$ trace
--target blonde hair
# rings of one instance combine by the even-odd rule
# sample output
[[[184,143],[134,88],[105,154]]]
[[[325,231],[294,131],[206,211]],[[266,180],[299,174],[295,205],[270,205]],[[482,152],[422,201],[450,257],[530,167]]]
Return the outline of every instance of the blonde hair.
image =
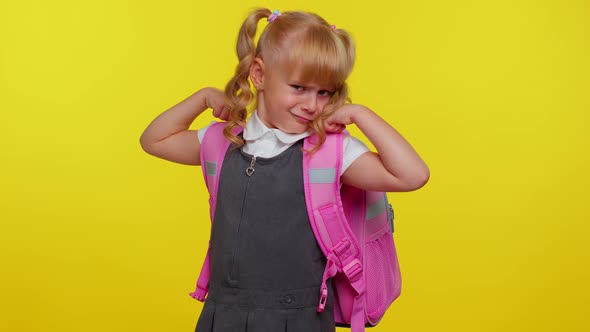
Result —
[[[248,114],[247,108],[254,99],[254,94],[250,88],[249,77],[250,68],[255,58],[259,58],[271,66],[278,65],[291,71],[295,70],[303,82],[311,82],[336,88],[325,110],[310,123],[310,130],[319,137],[318,143],[311,152],[316,151],[325,140],[326,134],[323,128],[323,121],[349,101],[346,80],[350,74],[354,65],[355,53],[353,40],[347,32],[341,29],[336,29],[317,14],[295,11],[282,13],[264,29],[256,46],[254,40],[258,23],[260,19],[269,17],[272,13],[269,9],[254,9],[241,25],[237,43],[237,53],[239,61],[234,76],[227,84],[225,90],[226,106],[229,111],[229,120],[223,134],[237,146],[242,146],[245,141],[231,132],[235,126],[244,126]]]

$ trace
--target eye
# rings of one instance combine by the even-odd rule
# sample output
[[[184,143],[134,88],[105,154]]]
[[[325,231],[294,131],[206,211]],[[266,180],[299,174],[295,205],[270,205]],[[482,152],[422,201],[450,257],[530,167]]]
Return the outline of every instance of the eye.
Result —
[[[331,97],[334,93],[334,92],[326,90],[321,90],[317,93],[321,96],[324,97]]]
[[[293,84],[289,85],[294,89],[298,91],[304,91],[304,87],[299,85]]]

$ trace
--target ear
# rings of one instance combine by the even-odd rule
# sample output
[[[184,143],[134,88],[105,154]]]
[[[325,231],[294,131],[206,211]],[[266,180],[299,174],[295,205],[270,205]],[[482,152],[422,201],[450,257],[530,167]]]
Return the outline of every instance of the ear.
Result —
[[[263,90],[264,86],[264,64],[261,58],[255,58],[253,62],[250,67],[250,78],[252,82],[257,90]]]

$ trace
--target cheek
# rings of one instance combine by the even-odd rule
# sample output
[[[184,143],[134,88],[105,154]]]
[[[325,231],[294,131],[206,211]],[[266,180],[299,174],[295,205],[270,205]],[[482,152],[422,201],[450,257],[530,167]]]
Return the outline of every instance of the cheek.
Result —
[[[327,98],[324,100],[325,99],[320,100],[320,108],[322,111],[322,112],[324,111],[326,106],[329,104],[330,100],[331,99]]]
[[[295,107],[303,102],[296,96],[290,95],[285,95],[285,96],[282,100],[282,104],[287,107],[290,108]]]
[[[279,109],[285,107],[285,102],[284,98],[277,98],[276,96],[274,97],[269,99],[268,101],[268,105],[272,111],[273,110]]]

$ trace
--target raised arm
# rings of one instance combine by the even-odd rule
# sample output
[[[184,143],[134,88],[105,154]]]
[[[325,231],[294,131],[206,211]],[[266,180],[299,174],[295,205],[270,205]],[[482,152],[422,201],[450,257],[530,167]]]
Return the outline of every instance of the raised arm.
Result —
[[[391,126],[370,109],[362,105],[346,104],[327,120],[326,130],[339,131],[343,126],[354,123],[377,149],[377,153],[368,152],[356,159],[341,177],[342,183],[369,190],[391,192],[412,191],[418,189],[426,184],[430,176],[428,167],[408,142]]]
[[[140,138],[140,143],[144,151],[154,156],[174,162],[189,165],[200,165],[200,143],[197,137],[197,131],[188,129],[194,120],[204,111],[209,108],[213,108],[213,113],[217,118],[228,118],[223,109],[223,92],[214,88],[203,88],[185,99],[161,114],[152,121],[144,131]]]

